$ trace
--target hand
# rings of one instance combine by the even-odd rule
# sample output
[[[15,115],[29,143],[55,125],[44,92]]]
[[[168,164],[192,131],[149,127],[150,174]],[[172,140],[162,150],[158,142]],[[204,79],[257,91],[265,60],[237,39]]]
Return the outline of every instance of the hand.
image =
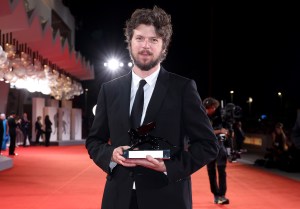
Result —
[[[131,147],[127,146],[121,146],[116,148],[115,148],[113,152],[111,160],[116,163],[119,164],[120,164],[126,167],[134,167],[137,165],[134,163],[130,162],[126,162],[126,158],[123,157],[123,150],[129,149]]]
[[[149,155],[147,155],[145,159],[126,159],[125,162],[129,164],[133,164],[145,167],[151,169],[161,172],[165,172],[167,171],[166,168],[164,161],[161,159],[156,159]]]
[[[221,128],[220,130],[220,134],[226,134],[227,135],[228,134],[228,130],[224,128]]]

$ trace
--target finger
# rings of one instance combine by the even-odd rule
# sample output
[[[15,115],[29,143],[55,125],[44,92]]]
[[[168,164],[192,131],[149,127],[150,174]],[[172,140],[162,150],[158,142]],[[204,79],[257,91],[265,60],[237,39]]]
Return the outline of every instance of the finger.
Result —
[[[125,167],[133,167],[138,166],[134,163],[129,163],[121,161],[123,162],[119,163]]]
[[[125,158],[123,156],[123,148],[121,147],[117,147],[119,148],[114,149],[112,157],[112,161],[113,161],[120,164],[121,162],[125,160]]]
[[[151,156],[152,155],[147,155],[146,158],[148,161],[155,165],[158,165],[159,163],[159,161]]]
[[[117,158],[119,162],[123,162],[127,159],[122,156],[123,155],[118,155]]]
[[[131,147],[129,146],[122,146],[122,149],[125,150],[129,149]]]
[[[137,165],[144,166],[149,165],[149,161],[145,159],[127,159],[126,158],[125,163],[135,164]]]
[[[152,169],[158,166],[158,164],[154,163],[151,161],[150,161],[146,158],[144,159],[136,159],[133,161],[131,162],[141,166],[149,168],[153,168]],[[151,158],[153,159],[152,156]]]

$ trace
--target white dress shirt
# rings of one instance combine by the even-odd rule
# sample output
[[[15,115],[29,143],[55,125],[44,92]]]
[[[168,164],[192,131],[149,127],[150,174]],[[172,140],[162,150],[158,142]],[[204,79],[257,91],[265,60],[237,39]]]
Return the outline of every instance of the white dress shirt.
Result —
[[[149,76],[143,79],[147,82],[143,88],[144,88],[144,102],[143,111],[140,124],[141,125],[144,120],[147,108],[155,86],[160,69],[159,69],[153,73]],[[133,104],[137,90],[138,90],[140,80],[143,80],[132,71],[131,93],[130,100],[130,104],[129,115],[130,115]]]

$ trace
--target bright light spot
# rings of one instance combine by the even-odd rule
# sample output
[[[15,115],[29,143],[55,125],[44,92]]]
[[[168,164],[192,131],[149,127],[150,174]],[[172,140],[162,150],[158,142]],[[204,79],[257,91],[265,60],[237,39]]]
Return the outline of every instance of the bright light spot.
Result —
[[[49,81],[48,80],[44,80],[40,79],[27,77],[28,78],[21,78],[19,79],[14,83],[10,85],[12,86],[19,89],[26,89],[30,92],[32,93],[35,92],[40,92],[46,95],[48,95],[51,93],[51,89],[49,85]]]
[[[96,109],[97,105],[95,105],[92,109],[92,111],[95,117],[96,111]]]
[[[261,114],[261,119],[263,120],[267,119],[267,115],[263,114],[262,116]]]
[[[111,59],[108,63],[108,68],[112,70],[115,70],[119,68],[119,61],[115,59]]]
[[[252,97],[249,97],[247,102],[250,103],[254,102],[253,101]]]
[[[104,63],[104,67],[105,67],[112,71],[115,71],[119,69],[124,67],[126,65],[131,68],[133,65],[133,63],[131,62],[125,62],[128,64],[123,64],[125,63],[121,61],[117,58],[111,58],[106,62]]]

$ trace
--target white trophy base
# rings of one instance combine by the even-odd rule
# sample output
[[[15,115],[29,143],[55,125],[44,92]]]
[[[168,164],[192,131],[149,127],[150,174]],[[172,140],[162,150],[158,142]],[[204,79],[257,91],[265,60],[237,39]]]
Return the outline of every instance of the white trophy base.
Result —
[[[170,159],[170,150],[124,150],[123,152],[123,156],[126,158],[132,159],[137,158],[146,158],[147,155],[149,155],[153,157],[153,158],[162,159]]]

